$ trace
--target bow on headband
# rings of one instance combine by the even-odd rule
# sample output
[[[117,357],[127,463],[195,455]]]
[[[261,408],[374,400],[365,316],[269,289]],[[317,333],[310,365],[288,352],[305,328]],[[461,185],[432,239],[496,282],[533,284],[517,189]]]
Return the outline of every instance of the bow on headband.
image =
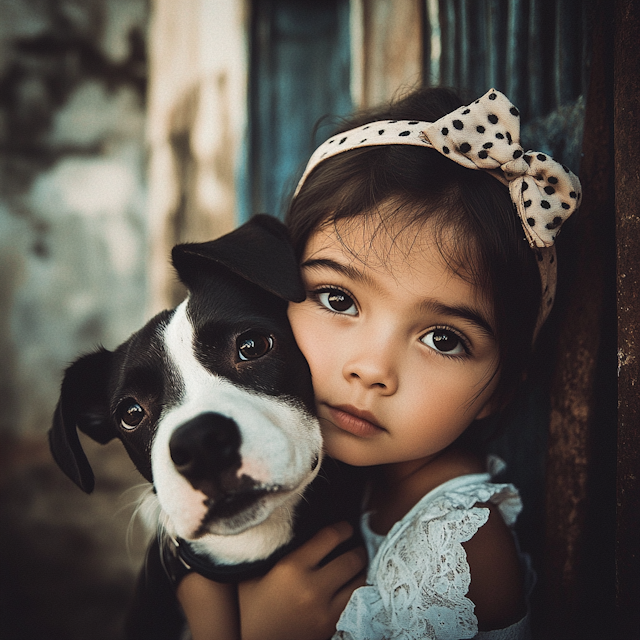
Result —
[[[530,246],[540,248],[551,247],[562,224],[576,209],[581,198],[581,185],[576,175],[546,154],[533,151],[524,152],[519,142],[520,134],[519,111],[500,91],[492,89],[472,104],[460,108],[432,123],[421,121],[382,121],[370,123],[332,137],[320,146],[311,157],[297,188],[296,195],[309,174],[318,163],[331,156],[359,147],[398,144],[431,147],[457,163],[470,169],[486,170],[509,187],[511,198],[515,205]]]

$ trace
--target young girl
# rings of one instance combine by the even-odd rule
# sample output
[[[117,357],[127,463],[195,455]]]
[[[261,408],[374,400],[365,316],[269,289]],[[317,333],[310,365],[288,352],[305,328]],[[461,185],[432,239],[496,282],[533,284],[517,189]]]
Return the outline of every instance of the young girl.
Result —
[[[355,550],[320,568],[318,563],[334,545],[351,533],[345,524],[328,529],[279,563],[266,577],[239,585],[241,638],[347,638],[357,640],[400,638],[526,638],[529,634],[527,596],[532,584],[531,570],[519,553],[510,528],[522,507],[514,486],[491,482],[496,463],[486,465],[477,434],[484,419],[505,407],[523,377],[537,332],[550,311],[555,291],[555,237],[563,221],[576,209],[580,196],[580,182],[569,170],[540,152],[524,152],[519,144],[519,112],[503,95],[494,90],[465,107],[451,91],[426,88],[383,110],[352,121],[313,154],[289,208],[287,220],[299,256],[308,299],[290,306],[289,315],[295,337],[309,364],[327,454],[349,464],[372,467],[372,480],[361,525],[369,561],[365,580],[360,573],[364,560]],[[183,592],[205,593],[203,579],[195,578]],[[188,595],[181,598],[189,614],[195,601]]]

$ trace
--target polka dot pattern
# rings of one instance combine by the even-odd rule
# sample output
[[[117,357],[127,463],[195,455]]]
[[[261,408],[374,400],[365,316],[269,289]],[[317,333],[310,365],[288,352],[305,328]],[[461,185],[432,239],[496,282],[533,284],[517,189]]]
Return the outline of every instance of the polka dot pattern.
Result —
[[[527,238],[532,247],[542,248],[552,246],[562,224],[573,212],[579,203],[581,189],[579,180],[576,176],[545,153],[529,151],[525,154],[519,143],[520,133],[520,113],[500,91],[492,89],[473,104],[460,108],[436,122],[426,125],[424,131],[432,146],[443,153],[446,146],[447,157],[468,168],[486,170],[509,186],[512,199],[520,215]],[[522,193],[531,187],[525,199]]]
[[[545,317],[553,302],[556,273],[554,242],[562,224],[580,204],[582,191],[579,179],[568,168],[552,159],[548,154],[536,151],[524,151],[520,145],[520,115],[518,109],[499,91],[492,89],[472,104],[463,106],[433,123],[421,121],[385,121],[370,123],[332,137],[320,146],[311,157],[296,190],[296,196],[311,171],[323,160],[334,155],[360,147],[400,144],[433,148],[457,163],[469,169],[487,171],[508,187],[530,246],[537,251],[543,286]],[[378,133],[373,136],[366,135],[371,127]]]

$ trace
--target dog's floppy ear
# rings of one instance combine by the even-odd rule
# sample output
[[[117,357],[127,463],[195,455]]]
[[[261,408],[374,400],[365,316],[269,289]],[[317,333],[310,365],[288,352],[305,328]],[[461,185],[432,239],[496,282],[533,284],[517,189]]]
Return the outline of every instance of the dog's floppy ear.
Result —
[[[92,493],[94,486],[94,474],[83,450],[76,429],[78,428],[95,440],[103,444],[114,438],[116,434],[109,419],[108,389],[108,379],[113,353],[102,349],[94,353],[81,357],[66,370],[62,384],[60,397],[53,418],[52,426],[49,432],[49,444],[54,459],[68,477],[87,493]]]
[[[285,226],[274,217],[261,214],[255,216],[239,228],[213,241],[202,243],[191,243],[178,245],[173,248],[172,255],[173,264],[185,286],[190,287],[203,268],[203,261],[221,265],[237,275],[287,301],[302,302],[305,298],[305,290],[300,276],[298,263]]]

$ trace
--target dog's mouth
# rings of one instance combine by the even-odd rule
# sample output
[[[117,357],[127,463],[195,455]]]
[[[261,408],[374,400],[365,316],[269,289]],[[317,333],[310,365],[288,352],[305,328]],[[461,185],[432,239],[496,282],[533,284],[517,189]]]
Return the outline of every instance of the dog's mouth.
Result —
[[[226,493],[214,498],[208,498],[204,501],[207,511],[194,535],[197,538],[211,532],[212,525],[224,523],[225,528],[235,528],[233,524],[240,526],[239,520],[246,522],[246,526],[251,526],[253,519],[259,510],[259,505],[265,498],[290,493],[293,489],[280,485],[257,485],[252,488]]]
[[[208,496],[203,502],[207,510],[193,536],[196,539],[215,530],[225,530],[226,534],[237,533],[258,523],[268,517],[271,509],[265,507],[265,498],[284,497],[292,493],[301,491],[308,483],[319,467],[321,456],[316,456],[312,462],[309,476],[302,481],[299,486],[288,486],[280,484],[264,484],[244,475],[237,479],[231,473],[219,483],[214,483],[210,481],[200,481],[197,488]]]

